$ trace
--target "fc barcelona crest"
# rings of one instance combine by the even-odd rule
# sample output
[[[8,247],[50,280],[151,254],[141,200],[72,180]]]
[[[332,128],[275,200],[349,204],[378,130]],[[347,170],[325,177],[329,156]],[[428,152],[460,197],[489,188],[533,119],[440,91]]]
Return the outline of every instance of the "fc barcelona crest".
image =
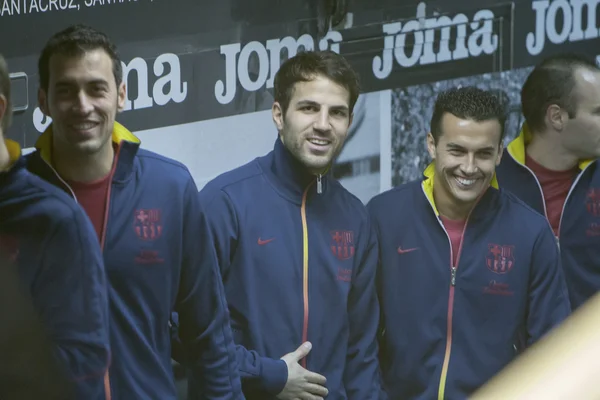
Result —
[[[146,241],[152,241],[157,239],[162,235],[161,214],[161,210],[157,209],[137,209],[134,214],[134,230],[139,238]]]
[[[338,259],[343,260],[349,259],[353,257],[355,252],[354,241],[354,231],[332,231],[330,232],[332,239],[331,248],[332,252]]]
[[[600,189],[592,188],[587,192],[585,202],[585,206],[587,211],[592,215],[596,217],[600,216]]]
[[[515,260],[514,259],[514,245],[505,245],[489,244],[488,247],[489,252],[486,258],[486,264],[488,269],[493,272],[497,274],[504,274],[509,272],[513,268]]]

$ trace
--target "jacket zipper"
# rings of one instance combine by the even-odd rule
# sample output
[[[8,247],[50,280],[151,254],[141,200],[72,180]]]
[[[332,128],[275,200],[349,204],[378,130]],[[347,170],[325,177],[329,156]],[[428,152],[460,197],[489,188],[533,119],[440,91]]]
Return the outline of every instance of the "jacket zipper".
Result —
[[[79,202],[78,201],[74,192],[72,189],[66,182],[58,173],[54,167],[52,165],[42,158],[42,161],[51,169],[54,174],[65,188],[67,188],[72,197],[75,201],[77,203]]]
[[[563,204],[559,220],[558,233],[559,236],[555,238],[558,246],[559,244],[559,239],[561,232],[562,221],[568,200],[572,193],[576,185],[579,181],[583,174],[591,164],[590,163],[579,173],[571,186]],[[549,219],[547,213],[546,204],[542,187],[537,177],[533,171],[528,167],[524,164],[522,164],[518,161],[511,155],[511,156],[516,163],[524,168],[529,171],[529,172],[535,181],[539,189],[542,200],[543,207],[544,211],[544,215],[549,222]]]
[[[104,217],[102,237],[100,241],[100,245],[102,253],[104,253],[105,242],[107,226],[108,226],[108,219],[110,203],[110,198],[112,186],[112,177],[114,174],[115,167],[113,167],[111,173],[109,188],[108,188],[106,200],[106,208]],[[53,172],[59,180],[69,191],[76,203],[77,199],[75,194],[71,187],[66,183],[51,164],[46,161],[42,159],[46,164]],[[106,372],[104,376],[105,400],[111,400],[111,390],[109,372],[109,368],[108,366]],[[119,145],[115,154],[115,163],[117,162],[119,153],[121,148]],[[110,357],[109,356],[108,364],[110,365]]]
[[[322,176],[323,175],[319,174],[317,176],[317,194],[321,194],[322,192]]]
[[[312,183],[310,183],[305,190],[302,197],[301,213],[303,236],[303,296],[304,316],[303,320],[302,343],[305,343],[308,339],[308,328],[309,308],[308,285],[308,234],[306,212],[306,206],[307,196]],[[307,368],[307,357],[304,357],[301,361],[302,368]],[[317,186],[320,186],[320,176],[317,179]]]
[[[304,191],[302,198],[301,211],[301,215],[303,235],[303,303],[304,311],[302,337],[302,343],[308,342],[308,320],[309,316],[308,273],[309,266],[308,263],[308,231],[306,213],[306,205],[308,192],[312,185],[316,182],[317,190],[317,194],[322,194],[322,175],[318,173],[316,180],[311,182]],[[304,357],[301,361],[302,368],[307,368],[307,357]]]
[[[100,246],[103,255],[104,253],[107,233],[109,214],[110,204],[112,189],[112,182],[114,174],[116,170],[118,159],[120,152],[121,146],[117,146],[117,149],[115,153],[114,160],[115,165],[111,169],[108,188],[106,198],[106,206],[103,224],[102,237],[100,241]],[[112,391],[111,387],[109,369],[110,369],[111,359],[109,358],[108,366],[104,378],[104,383],[106,395],[104,400],[111,400],[112,396]]]
[[[438,215],[438,221],[447,236],[450,248],[450,264],[451,274],[448,305],[447,320],[447,329],[446,346],[444,359],[442,369],[440,376],[440,381],[438,391],[438,400],[444,400],[445,389],[452,344],[453,314],[457,268],[459,264],[463,245],[464,237],[470,216],[476,205],[476,203],[469,213],[465,222],[457,255],[456,264],[454,262],[452,246],[452,242],[448,233],[441,220]]]
[[[542,203],[543,207],[544,215],[548,220],[547,210],[544,198],[543,191],[543,190],[540,183],[535,174],[531,169],[524,164],[522,164],[518,161],[511,155],[511,156],[515,162],[525,168],[533,177],[539,189],[539,191],[542,197]]]
[[[562,222],[563,218],[566,207],[568,200],[577,184],[587,169],[593,163],[590,163],[578,174],[570,188],[568,193],[563,204],[561,215],[559,221],[558,232],[560,237]],[[557,238],[557,243],[560,249],[560,247],[558,237]],[[534,178],[537,180],[537,177]],[[543,197],[543,192],[542,195]]]

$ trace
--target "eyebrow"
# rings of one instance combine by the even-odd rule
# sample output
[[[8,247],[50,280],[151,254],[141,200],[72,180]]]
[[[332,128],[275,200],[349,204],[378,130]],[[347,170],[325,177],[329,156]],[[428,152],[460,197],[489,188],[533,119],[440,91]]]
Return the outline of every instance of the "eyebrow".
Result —
[[[298,106],[310,106],[321,107],[321,104],[311,100],[302,100],[297,103]],[[331,109],[338,110],[348,111],[349,107],[345,105],[336,105],[331,107]]]
[[[448,143],[446,146],[447,150],[448,149],[454,150],[452,149],[458,150],[462,150],[466,149],[464,147],[454,143]]]
[[[86,85],[107,85],[108,83],[106,80],[102,79],[95,79],[87,82],[86,81]],[[66,80],[60,80],[55,83],[55,86],[69,86],[74,84],[73,80],[64,79]]]
[[[465,150],[465,147],[462,146],[455,143],[448,143],[446,146],[447,149],[452,150]],[[494,146],[488,146],[483,148],[477,149],[477,152],[492,151],[496,150]]]

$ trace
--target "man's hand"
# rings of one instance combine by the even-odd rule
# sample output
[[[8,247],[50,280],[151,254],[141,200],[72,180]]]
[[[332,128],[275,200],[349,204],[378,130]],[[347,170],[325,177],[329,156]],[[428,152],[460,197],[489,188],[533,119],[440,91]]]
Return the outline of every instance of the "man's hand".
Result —
[[[308,355],[312,347],[311,342],[306,342],[293,352],[284,355],[281,359],[287,364],[288,372],[288,378],[285,386],[281,393],[277,394],[277,398],[281,400],[323,400],[329,391],[325,388],[326,380],[324,376],[311,372],[303,368],[298,362]]]

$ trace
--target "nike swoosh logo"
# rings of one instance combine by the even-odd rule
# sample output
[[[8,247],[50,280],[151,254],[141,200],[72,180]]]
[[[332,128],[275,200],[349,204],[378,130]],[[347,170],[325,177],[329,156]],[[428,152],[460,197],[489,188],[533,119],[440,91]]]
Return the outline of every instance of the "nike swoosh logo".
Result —
[[[258,245],[264,245],[274,240],[276,239],[274,238],[273,238],[265,240],[261,240],[260,236],[258,239]]]
[[[403,254],[408,253],[419,249],[417,248],[403,249],[399,246],[397,250],[398,252],[398,254]]]

